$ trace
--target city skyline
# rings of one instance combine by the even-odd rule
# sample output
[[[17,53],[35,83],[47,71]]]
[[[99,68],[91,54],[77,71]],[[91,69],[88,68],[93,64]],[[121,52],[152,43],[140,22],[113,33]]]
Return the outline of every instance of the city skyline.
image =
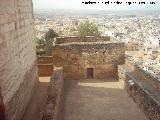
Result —
[[[88,5],[81,3],[84,2],[88,2],[85,0],[70,0],[70,2],[69,2],[65,0],[40,0],[36,1],[38,0],[33,0],[33,5],[35,10],[38,9],[68,9],[73,10],[71,9],[76,10],[80,9],[87,10],[116,10],[114,11],[123,10],[160,10],[160,1],[158,0],[144,0],[146,1],[138,0],[133,0],[129,1],[125,0],[119,0],[119,1],[124,3],[120,5],[114,4],[96,4]],[[132,5],[124,4],[127,2],[145,2],[149,3],[151,2],[155,2],[155,4],[151,4],[139,5],[138,3],[136,4],[130,4]],[[99,3],[106,2],[108,1],[97,0],[93,0],[96,2],[101,2]],[[116,2],[116,0],[114,1],[115,0],[110,0],[110,2]]]

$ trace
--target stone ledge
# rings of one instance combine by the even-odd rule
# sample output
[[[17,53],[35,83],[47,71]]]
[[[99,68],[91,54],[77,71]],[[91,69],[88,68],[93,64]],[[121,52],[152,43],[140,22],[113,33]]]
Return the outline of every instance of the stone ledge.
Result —
[[[43,115],[42,120],[60,120],[60,113],[62,109],[63,92],[63,83],[64,85],[63,76],[63,68],[59,67],[56,67],[55,69],[54,67],[54,71],[51,77],[50,85],[49,86],[48,91],[48,95],[45,108]]]
[[[89,42],[104,41],[110,41],[111,38],[106,36],[89,36],[83,37],[77,36],[79,37],[75,36],[68,36],[64,37],[57,37],[55,43],[58,44],[66,43],[75,42]]]
[[[125,86],[128,92],[133,99],[139,106],[144,112],[149,119],[152,120],[160,120],[160,96],[159,98],[160,93],[156,91],[153,87],[149,85],[144,81],[140,80],[135,76],[131,73],[126,73],[126,77]],[[132,80],[133,81],[131,85],[129,81],[130,80]]]

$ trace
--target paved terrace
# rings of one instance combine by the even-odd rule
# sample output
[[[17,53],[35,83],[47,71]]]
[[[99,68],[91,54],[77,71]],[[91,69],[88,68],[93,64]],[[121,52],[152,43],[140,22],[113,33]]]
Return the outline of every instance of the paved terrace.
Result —
[[[71,80],[67,80],[66,79],[65,84],[65,85],[64,108],[62,112],[62,120],[147,120],[146,116],[144,114],[128,95],[127,93],[122,87],[119,83],[114,80],[110,80],[109,82],[105,82],[109,80],[89,80],[79,81]],[[44,102],[47,96],[47,91],[48,83],[50,78],[48,77],[40,77],[40,82],[30,103],[22,120],[39,120],[41,119],[44,107]]]
[[[118,82],[111,80],[109,82],[104,81],[100,80],[87,80],[83,81],[67,80],[69,81],[65,81],[65,97],[64,102],[63,119],[61,120],[147,120],[146,116],[144,114],[128,95],[127,93]]]

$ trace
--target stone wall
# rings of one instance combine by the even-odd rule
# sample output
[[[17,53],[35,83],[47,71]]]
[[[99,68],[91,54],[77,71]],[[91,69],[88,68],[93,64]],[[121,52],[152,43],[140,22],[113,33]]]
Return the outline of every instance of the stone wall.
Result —
[[[153,88],[148,84],[142,80],[135,78],[137,77],[133,75],[135,74],[130,73],[126,73],[125,87],[128,92],[133,99],[139,106],[144,112],[149,119],[152,120],[160,120],[160,103],[159,92]]]
[[[35,43],[34,32],[34,22],[33,17],[32,0],[0,0],[0,83],[4,106],[5,106],[6,116],[8,120],[20,120],[31,97],[35,87],[38,80],[37,73],[37,63]]]
[[[39,77],[51,76],[53,71],[53,64],[38,64],[38,71]]]
[[[127,64],[118,66],[119,78],[120,82],[123,83],[124,87],[132,98],[139,106],[144,112],[149,119],[152,120],[160,120],[160,98],[159,96],[160,94],[158,86],[159,85],[158,81],[149,74],[147,74],[144,70],[133,64],[128,61],[126,61],[126,63]]]
[[[85,42],[81,43],[73,43],[61,44],[53,46],[53,65],[57,67],[63,66],[62,67],[64,68],[64,78],[67,79],[86,79],[87,77],[87,68],[93,68],[93,78],[98,79],[104,79],[108,77],[117,77],[117,71],[118,73],[117,65],[120,64],[124,64],[125,55],[125,50],[124,43],[121,43],[99,42],[83,43]]]
[[[73,36],[74,37],[60,37],[56,38],[56,42],[54,43],[59,44],[65,43],[78,42],[101,42],[110,41],[110,37],[105,37],[107,36],[103,37],[105,36],[94,37],[96,36],[81,37],[77,37]]]
[[[119,81],[122,85],[124,89],[125,86],[125,80],[126,66],[124,65],[118,65],[118,75]]]
[[[136,76],[140,79],[145,80],[143,81],[147,82],[156,89],[160,91],[160,83],[158,79],[159,78],[155,78],[150,74],[148,73],[144,70],[138,66],[136,65],[134,65],[134,72],[135,76]]]
[[[125,60],[125,64],[121,65],[118,65],[118,76],[120,83],[124,86],[122,87],[126,87],[123,85],[125,85],[125,81],[126,77],[125,73],[128,72],[133,72],[134,70],[134,64],[130,63],[126,58]]]
[[[37,60],[38,64],[51,64],[53,61],[53,57],[51,56],[39,56]]]
[[[40,77],[49,76],[51,76],[53,72],[53,57],[51,56],[44,56],[42,57],[38,57],[38,72]]]
[[[126,43],[126,48],[125,46],[126,50],[127,51],[138,51],[140,49],[139,44],[133,43]]]
[[[63,106],[63,95],[64,87],[63,74],[63,70],[60,66],[59,68],[54,68],[54,71],[51,77],[51,79],[48,91],[48,95],[46,103],[46,106],[44,111],[42,120],[61,120],[61,114]]]
[[[134,71],[134,67],[135,69],[134,64],[135,63],[131,63],[127,58],[129,56],[126,56],[125,63],[126,69],[127,67],[130,71]]]

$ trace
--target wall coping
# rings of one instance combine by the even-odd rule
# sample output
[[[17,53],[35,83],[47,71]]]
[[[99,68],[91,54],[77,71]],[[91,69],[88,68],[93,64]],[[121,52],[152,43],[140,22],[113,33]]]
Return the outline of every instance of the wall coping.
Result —
[[[151,99],[160,107],[160,99],[159,92],[156,92],[158,91],[146,83],[145,82],[145,85],[143,81],[139,79],[130,72],[126,72],[125,74],[130,77],[139,88]]]

